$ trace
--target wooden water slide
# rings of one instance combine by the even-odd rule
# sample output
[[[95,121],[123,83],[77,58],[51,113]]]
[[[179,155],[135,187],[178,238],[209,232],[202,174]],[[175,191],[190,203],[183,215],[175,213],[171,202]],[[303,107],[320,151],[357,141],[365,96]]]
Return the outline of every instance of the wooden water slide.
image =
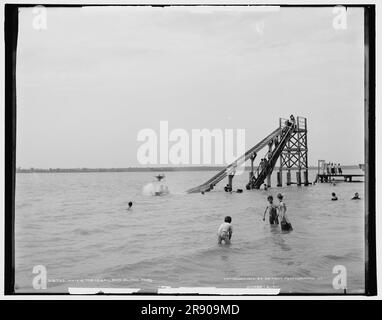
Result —
[[[220,171],[210,179],[200,185],[190,189],[185,192],[190,193],[195,193],[204,192],[212,190],[215,185],[226,177],[231,173],[238,167],[244,163],[252,156],[258,152],[270,143],[278,135],[282,136],[281,142],[287,141],[287,136],[289,136],[292,129],[292,127],[285,129],[279,127],[258,143],[230,164],[227,167]],[[283,148],[280,144],[280,148],[276,148],[274,153],[278,150],[280,153]],[[273,167],[277,160],[277,157],[276,160],[272,161]]]

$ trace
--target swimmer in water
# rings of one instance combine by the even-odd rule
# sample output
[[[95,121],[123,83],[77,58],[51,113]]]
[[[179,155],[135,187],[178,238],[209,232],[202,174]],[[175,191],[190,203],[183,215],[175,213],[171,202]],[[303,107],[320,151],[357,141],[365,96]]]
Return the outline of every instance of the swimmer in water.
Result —
[[[338,198],[334,192],[332,194],[332,199],[330,200],[334,201],[337,201],[338,199]]]
[[[223,240],[225,244],[230,244],[231,236],[232,238],[233,229],[231,223],[232,219],[230,216],[226,216],[223,223],[220,226],[217,233],[218,237],[218,244],[222,244]]]
[[[127,210],[131,210],[132,208],[133,203],[131,201],[128,203],[128,207]]]
[[[269,213],[269,221],[271,225],[275,224],[279,224],[278,219],[277,208],[273,203],[273,196],[271,195],[270,194],[267,198],[267,199],[269,203],[265,210],[263,217],[263,221],[265,221],[265,217],[267,212]]]
[[[159,174],[156,176],[154,177],[159,181],[160,181],[165,178],[165,175],[163,174]]]
[[[292,231],[293,229],[291,224],[286,214],[287,209],[285,204],[283,201],[283,196],[280,192],[277,196],[278,200],[279,198],[279,202],[278,211],[279,211],[278,215],[280,223],[281,229],[283,231]]]
[[[360,200],[361,198],[360,199],[359,194],[360,193],[356,192],[353,197],[353,198],[350,199],[353,200]]]

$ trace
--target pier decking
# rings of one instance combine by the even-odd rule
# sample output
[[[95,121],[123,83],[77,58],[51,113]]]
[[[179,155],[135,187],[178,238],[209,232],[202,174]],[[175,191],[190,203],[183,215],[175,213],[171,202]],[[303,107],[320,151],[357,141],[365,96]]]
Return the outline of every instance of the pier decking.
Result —
[[[345,182],[354,182],[353,177],[364,177],[364,175],[362,174],[334,174],[330,175],[326,174],[318,174],[317,176],[317,180],[319,180],[321,182],[328,182],[332,181],[333,178],[342,177],[343,177]],[[357,180],[355,181],[360,181],[358,180]]]

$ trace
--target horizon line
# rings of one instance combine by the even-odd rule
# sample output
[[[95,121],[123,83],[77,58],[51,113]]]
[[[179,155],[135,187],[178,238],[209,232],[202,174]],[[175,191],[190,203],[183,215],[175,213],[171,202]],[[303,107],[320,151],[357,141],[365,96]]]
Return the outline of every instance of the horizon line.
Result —
[[[147,167],[83,167],[61,168],[39,168],[31,167],[27,168],[17,167],[16,169],[16,173],[37,172],[80,172],[119,171],[128,171],[132,172],[137,171],[180,171],[184,170],[195,171],[202,169],[203,170],[220,170],[228,167],[224,165],[215,166],[211,165],[196,165],[194,166],[169,166]],[[352,169],[356,169],[360,168],[360,164],[355,164],[353,165],[341,165],[342,168]],[[318,166],[309,166],[308,169],[318,169]],[[251,169],[251,166],[245,166],[245,170]],[[298,170],[298,168],[290,168],[290,170]],[[279,169],[279,166],[275,166],[274,169]],[[254,166],[255,169],[259,166]],[[304,168],[299,169],[304,171]],[[286,167],[284,170],[288,170]]]

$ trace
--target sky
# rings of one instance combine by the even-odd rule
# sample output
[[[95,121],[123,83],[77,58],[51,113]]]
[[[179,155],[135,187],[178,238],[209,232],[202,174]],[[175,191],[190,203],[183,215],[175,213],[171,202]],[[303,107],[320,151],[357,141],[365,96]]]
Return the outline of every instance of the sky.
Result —
[[[252,147],[277,127],[279,117],[302,116],[308,119],[309,165],[316,165],[319,158],[345,165],[364,163],[364,71],[363,8],[347,8],[346,29],[334,29],[333,20],[337,15],[332,8],[281,8],[275,11],[264,12],[248,8],[180,8],[96,7],[91,8],[48,8],[46,29],[37,30],[33,27],[36,16],[32,8],[20,8],[17,62],[17,136],[16,165],[25,168],[75,168],[79,167],[102,168],[140,166],[136,151],[143,144],[136,139],[140,129],[151,128],[159,134],[159,121],[168,121],[170,130],[181,128],[191,133],[191,129],[244,129],[246,148]]]

